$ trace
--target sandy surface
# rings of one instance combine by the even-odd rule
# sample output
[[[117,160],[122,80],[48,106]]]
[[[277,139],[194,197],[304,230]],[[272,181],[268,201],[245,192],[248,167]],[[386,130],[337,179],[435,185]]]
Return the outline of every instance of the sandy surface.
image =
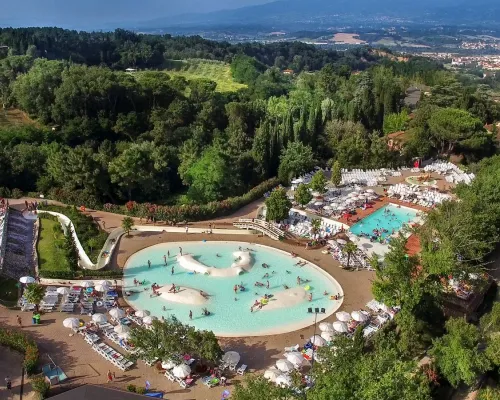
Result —
[[[367,42],[363,40],[360,39],[358,34],[352,33],[336,33],[331,40],[337,43],[344,44],[366,44]]]
[[[197,273],[206,274],[215,277],[232,277],[237,276],[251,269],[252,265],[252,258],[249,251],[238,251],[233,253],[233,255],[237,260],[228,268],[217,268],[206,265],[193,258],[192,254],[180,255],[176,257],[181,267],[189,271],[193,271]]]
[[[157,291],[160,295],[161,298],[171,302],[187,304],[194,305],[202,305],[207,303],[207,299],[201,295],[199,289],[182,286],[176,293],[170,292],[171,284],[167,284],[161,288]]]
[[[300,287],[296,287],[281,291],[275,294],[261,309],[257,309],[256,312],[262,311],[263,312],[276,309],[291,307],[303,302],[306,302],[308,294],[304,288]]]

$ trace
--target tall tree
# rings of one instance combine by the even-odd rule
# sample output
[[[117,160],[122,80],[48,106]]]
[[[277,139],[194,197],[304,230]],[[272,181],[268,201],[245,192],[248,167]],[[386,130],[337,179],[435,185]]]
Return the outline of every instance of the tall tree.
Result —
[[[290,209],[292,205],[290,201],[287,196],[285,188],[279,188],[272,191],[270,196],[266,199],[265,203],[267,211],[266,214],[266,219],[269,221],[280,221],[284,220],[288,217]]]
[[[308,185],[301,183],[297,188],[294,194],[295,201],[300,205],[303,207],[309,203],[312,199],[313,197],[309,190],[309,189]]]
[[[339,186],[341,184],[342,178],[341,168],[340,164],[338,160],[336,160],[333,165],[331,173],[331,181],[335,186]]]
[[[303,174],[310,171],[313,167],[315,163],[312,148],[296,141],[289,144],[287,148],[283,150],[280,159],[280,164],[278,174],[281,181],[289,183],[292,178]]]
[[[28,303],[34,304],[38,313],[39,305],[45,296],[46,290],[44,286],[36,283],[31,283],[33,284],[28,284],[24,290],[23,295]]]
[[[327,181],[324,174],[321,170],[318,170],[313,176],[309,185],[313,191],[320,192],[318,193],[323,194],[326,190],[326,185]]]

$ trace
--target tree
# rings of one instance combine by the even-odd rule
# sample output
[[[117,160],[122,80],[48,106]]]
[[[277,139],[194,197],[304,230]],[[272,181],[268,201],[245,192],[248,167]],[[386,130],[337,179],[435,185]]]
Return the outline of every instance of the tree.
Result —
[[[450,383],[453,387],[457,387],[462,382],[471,385],[475,382],[478,376],[488,370],[490,365],[486,355],[478,349],[479,339],[480,338],[478,330],[474,325],[468,323],[462,318],[452,318],[445,323],[447,332],[443,337],[433,340],[433,346],[430,352],[434,359],[439,371]]]
[[[64,240],[64,244],[63,248],[66,258],[68,261],[70,268],[74,271],[78,270],[79,255],[75,240],[73,234],[73,227],[70,221],[66,226]]]
[[[134,222],[132,218],[128,216],[127,216],[123,218],[121,226],[122,226],[122,228],[126,234],[128,237],[132,229],[134,225]]]
[[[495,302],[490,313],[486,314],[481,318],[480,323],[481,333],[487,345],[485,353],[489,360],[496,366],[500,366],[500,303]]]
[[[322,171],[317,171],[313,176],[309,185],[313,191],[320,192],[318,193],[323,194],[326,190],[325,185],[326,187],[326,179]]]
[[[288,218],[290,209],[292,205],[290,201],[287,196],[286,190],[283,188],[279,188],[272,191],[270,196],[266,199],[265,203],[267,211],[266,214],[266,219],[269,221],[280,221],[284,220]]]
[[[336,160],[333,165],[331,175],[331,181],[335,186],[339,186],[340,185],[342,180],[342,176],[340,164],[338,160]]]
[[[219,361],[224,352],[222,350],[220,346],[217,338],[212,331],[190,330],[188,334],[187,339],[189,342],[189,346],[193,349],[191,353],[197,354],[203,362],[206,361],[214,364]]]
[[[317,218],[315,218],[311,220],[311,224],[312,232],[314,235],[318,233],[320,231],[321,223],[321,219]]]
[[[500,400],[500,388],[496,387],[497,388],[487,387],[480,390],[477,397],[476,396],[476,400]]]
[[[35,283],[30,283],[24,290],[23,295],[28,303],[34,304],[36,310],[38,313],[39,305],[45,296],[45,287],[42,285]]]
[[[309,203],[312,199],[313,197],[309,190],[309,189],[308,185],[301,183],[297,188],[294,195],[295,201],[303,207]]]
[[[292,178],[303,174],[310,171],[314,166],[315,162],[312,149],[310,146],[305,145],[300,142],[296,141],[290,143],[286,149],[283,149],[280,158],[280,164],[278,174],[280,180],[285,183],[289,183]]]
[[[350,264],[351,256],[352,258],[358,249],[355,243],[354,243],[350,241],[342,248],[342,252],[346,254],[347,256],[347,268],[349,268]]]
[[[389,134],[395,132],[402,131],[406,130],[410,119],[406,110],[404,110],[400,113],[390,114],[384,116],[383,129],[384,134]]]
[[[91,253],[92,253],[94,248],[98,245],[98,242],[96,238],[94,237],[92,237],[88,239],[87,244],[90,249]],[[123,226],[123,221],[122,224]],[[127,234],[128,236],[128,231]]]
[[[295,398],[289,388],[282,388],[277,386],[262,376],[248,375],[245,379],[243,385],[241,382],[237,381],[234,389],[231,395],[231,399],[236,400],[253,400],[257,399],[280,400],[287,400]]]

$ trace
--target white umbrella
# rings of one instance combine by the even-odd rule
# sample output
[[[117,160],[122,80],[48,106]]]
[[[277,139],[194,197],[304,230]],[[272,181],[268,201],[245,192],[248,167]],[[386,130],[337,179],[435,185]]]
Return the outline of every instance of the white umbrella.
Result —
[[[337,321],[333,323],[333,329],[338,332],[340,333],[344,333],[348,332],[348,327],[346,323],[345,322]]]
[[[289,387],[292,384],[291,377],[287,375],[281,375],[277,377],[275,382],[276,384],[276,385]]]
[[[372,189],[369,189],[365,191],[368,193],[374,193],[376,192]]]
[[[315,335],[309,339],[312,344],[316,346],[323,346],[327,343],[326,342],[322,337],[318,335]]]
[[[324,204],[323,201],[317,201],[313,204],[316,206],[320,206]]]
[[[369,317],[360,311],[353,311],[351,314],[352,318],[356,321],[361,322],[367,321]]]
[[[312,194],[314,197],[322,196],[320,195],[322,194],[316,191],[313,191]]]
[[[303,353],[296,352],[292,352],[287,354],[286,355],[286,359],[296,366],[301,366],[304,362],[305,359],[304,358],[302,354]]]
[[[56,289],[56,291],[57,293],[62,295],[66,295],[70,293],[70,289],[66,287],[60,287]]]
[[[114,332],[119,334],[123,333],[127,333],[131,330],[130,329],[128,326],[119,324],[121,325],[114,326]]]
[[[135,316],[140,317],[138,318],[143,318],[149,316],[150,314],[150,312],[146,310],[139,310],[135,312]]]
[[[285,359],[281,359],[276,362],[276,366],[280,371],[285,372],[290,372],[290,371],[294,370],[294,365],[289,361]]]
[[[343,239],[337,239],[337,241],[336,239],[337,243],[345,245],[346,243],[347,245],[347,241]]]
[[[100,285],[104,285],[110,287],[113,285],[111,281],[105,280],[103,280],[99,282]]]
[[[348,197],[352,197],[350,198],[355,197],[357,196],[357,193],[356,192],[352,192],[348,194]]]
[[[176,365],[171,359],[167,359],[169,360],[163,361],[161,365],[163,369],[165,369],[169,370],[175,367]]]
[[[144,317],[142,321],[143,321],[144,324],[150,325],[154,322],[153,321],[158,319],[157,317],[153,316],[147,316],[145,317]]]
[[[325,210],[330,210],[333,208],[331,206],[327,205],[323,207]]]
[[[107,319],[105,315],[100,313],[95,313],[97,314],[92,315],[92,321],[98,323],[103,323],[107,322]]]
[[[19,279],[20,284],[21,283],[26,284],[34,283],[36,281],[35,278],[28,276],[24,276]]]
[[[125,312],[121,309],[117,308],[112,308],[109,312],[109,313],[113,318],[117,319],[122,318],[125,316]]]
[[[77,328],[80,326],[80,322],[79,319],[75,318],[67,318],[63,320],[63,326],[67,328]]]
[[[343,322],[347,322],[351,319],[351,315],[348,313],[344,311],[343,311],[335,313],[338,320]]]
[[[90,287],[94,287],[94,283],[91,281],[85,281],[81,282],[79,286],[86,288]]]
[[[274,367],[272,367],[267,370],[266,370],[264,374],[264,378],[265,378],[271,381],[271,382],[275,382],[277,378],[281,375],[281,372],[277,369]]]
[[[125,332],[117,334],[118,337],[122,339],[126,339],[126,340],[130,338],[130,332]]]
[[[103,292],[103,293],[108,291],[109,290],[109,286],[100,284],[98,284],[93,288],[98,292]]]
[[[186,378],[191,373],[191,369],[188,365],[183,363],[183,364],[178,365],[173,368],[172,372],[174,376],[182,379]]]
[[[225,363],[230,364],[236,365],[240,360],[240,355],[238,352],[232,351],[227,351],[222,357],[222,359]]]
[[[326,331],[321,333],[321,337],[327,341],[328,342],[332,341],[333,337],[334,337],[334,333],[332,332]]]
[[[331,323],[325,322],[321,322],[319,325],[320,332],[321,331],[323,332],[328,331],[332,331],[333,329]]]

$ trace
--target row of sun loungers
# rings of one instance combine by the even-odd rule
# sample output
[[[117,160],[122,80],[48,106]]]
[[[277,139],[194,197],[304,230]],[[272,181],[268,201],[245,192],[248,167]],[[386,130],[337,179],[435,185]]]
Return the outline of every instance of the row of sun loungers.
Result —
[[[106,344],[101,342],[102,343],[95,343],[92,345],[92,349],[109,361],[118,368],[123,371],[125,371],[131,367],[134,363],[127,359],[121,354],[113,349],[113,348]]]

